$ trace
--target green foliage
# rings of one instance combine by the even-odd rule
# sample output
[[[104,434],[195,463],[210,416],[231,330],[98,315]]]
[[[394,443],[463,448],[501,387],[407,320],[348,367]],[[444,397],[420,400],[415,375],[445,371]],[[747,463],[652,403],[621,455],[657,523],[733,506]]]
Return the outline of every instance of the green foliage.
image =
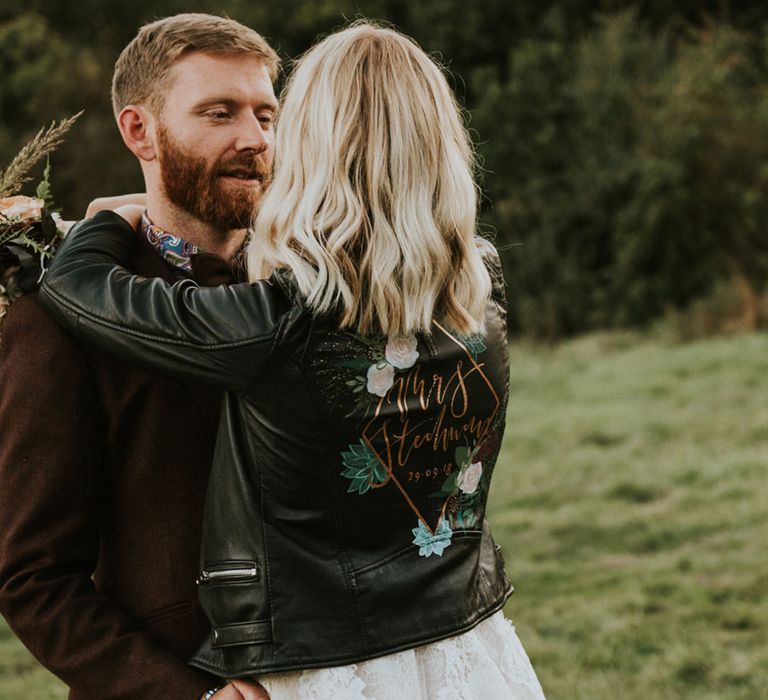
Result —
[[[38,184],[36,188],[36,197],[43,201],[47,209],[52,209],[54,205],[53,197],[49,180],[51,171],[50,162],[50,156],[46,160],[46,165],[43,172],[43,179]]]
[[[724,276],[745,281],[755,297],[761,295],[768,270],[768,242],[760,229],[768,214],[766,105],[768,74],[758,57],[763,39],[720,24],[680,32],[651,30],[633,11],[603,18],[592,32],[573,42],[538,39],[523,42],[510,53],[510,78],[487,92],[476,111],[474,124],[481,133],[491,133],[496,124],[505,124],[507,137],[480,146],[488,169],[487,186],[494,205],[486,218],[497,228],[499,243],[524,243],[503,253],[514,323],[525,332],[549,338],[596,328],[643,325],[671,306],[683,307],[707,292]]]
[[[292,61],[320,37],[362,15],[392,23],[410,35],[449,69],[449,78],[463,104],[484,168],[483,229],[495,230],[510,288],[512,328],[530,335],[554,338],[596,328],[645,325],[668,309],[684,309],[725,281],[738,286],[742,311],[755,325],[768,323],[756,300],[764,296],[768,253],[760,223],[766,220],[768,6],[734,0],[717,9],[695,0],[616,3],[568,0],[549,3],[490,1],[472,4],[457,0],[289,0],[255,3],[248,0],[142,0],[119,4],[88,0],[76,4],[45,0],[8,0],[0,11],[0,162],[7,162],[40,124],[86,108],[86,115],[54,159],[58,199],[68,218],[77,218],[94,196],[142,189],[141,171],[117,135],[109,101],[110,75],[115,58],[142,23],[180,11],[223,13],[258,29],[281,52],[288,73]],[[605,16],[601,11],[617,7],[633,8]]]
[[[388,474],[386,469],[372,450],[360,440],[358,444],[350,444],[348,451],[342,451],[342,463],[345,468],[341,475],[350,479],[348,493],[357,493],[361,495],[365,493],[375,486],[386,482]]]
[[[42,11],[54,9],[57,3],[50,3],[36,12],[25,6],[23,11],[6,20],[0,13],[0,70],[3,76],[3,86],[0,92],[0,163],[7,163],[35,134],[41,125],[86,109],[87,113],[67,137],[67,141],[52,159],[59,201],[70,219],[79,216],[87,202],[112,183],[122,170],[138,173],[138,166],[122,144],[114,124],[109,101],[111,70],[115,54],[102,55],[92,36],[80,44],[77,40],[79,29],[51,23]],[[39,180],[43,171],[41,166],[30,174],[33,181]],[[132,182],[131,192],[140,186],[140,178]],[[116,191],[126,191],[128,183],[122,182]]]

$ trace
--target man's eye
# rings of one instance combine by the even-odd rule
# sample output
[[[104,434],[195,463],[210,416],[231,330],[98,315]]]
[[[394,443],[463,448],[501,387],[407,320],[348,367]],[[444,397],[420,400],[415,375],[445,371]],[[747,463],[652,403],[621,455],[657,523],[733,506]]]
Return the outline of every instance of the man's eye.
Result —
[[[273,123],[273,116],[268,114],[266,115],[261,115],[257,117],[262,126],[266,127],[269,126]]]
[[[229,118],[230,116],[229,112],[225,110],[215,110],[210,112],[206,115],[211,118],[217,120],[224,120]]]

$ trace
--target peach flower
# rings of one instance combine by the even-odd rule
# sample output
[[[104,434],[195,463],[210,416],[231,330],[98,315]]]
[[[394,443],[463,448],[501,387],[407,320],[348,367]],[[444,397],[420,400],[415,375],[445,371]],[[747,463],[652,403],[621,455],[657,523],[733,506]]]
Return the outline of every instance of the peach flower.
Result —
[[[44,203],[42,200],[21,195],[14,196],[0,199],[0,213],[7,218],[28,222],[36,222],[41,220]]]

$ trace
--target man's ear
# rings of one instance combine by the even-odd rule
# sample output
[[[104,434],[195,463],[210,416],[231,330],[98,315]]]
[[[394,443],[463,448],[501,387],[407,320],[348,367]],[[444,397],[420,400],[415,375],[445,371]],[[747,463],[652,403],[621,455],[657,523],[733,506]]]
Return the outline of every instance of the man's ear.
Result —
[[[125,145],[138,158],[145,161],[151,161],[156,159],[157,154],[156,150],[154,122],[152,115],[143,107],[139,105],[128,105],[121,110],[117,117],[117,124]]]

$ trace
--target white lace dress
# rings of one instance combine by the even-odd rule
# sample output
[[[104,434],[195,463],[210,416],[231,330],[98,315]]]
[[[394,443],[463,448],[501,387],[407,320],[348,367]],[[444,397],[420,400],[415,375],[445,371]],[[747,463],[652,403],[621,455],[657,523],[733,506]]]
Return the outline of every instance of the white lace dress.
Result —
[[[534,671],[511,622],[498,612],[468,632],[437,642],[352,665],[330,668],[271,674],[258,679],[270,694],[271,700],[544,700],[544,694]]]

